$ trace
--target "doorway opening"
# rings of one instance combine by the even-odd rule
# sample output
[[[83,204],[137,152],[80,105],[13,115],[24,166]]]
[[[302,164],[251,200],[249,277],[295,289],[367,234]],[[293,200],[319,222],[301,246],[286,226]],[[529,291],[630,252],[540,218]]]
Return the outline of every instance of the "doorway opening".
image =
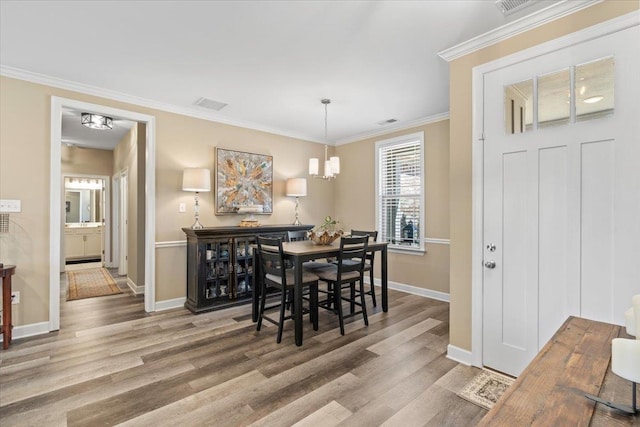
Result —
[[[144,147],[144,152],[139,155],[144,166],[143,181],[143,193],[138,194],[139,198],[144,200],[145,209],[140,223],[145,235],[137,245],[142,258],[139,270],[144,285],[139,288],[144,292],[145,312],[155,311],[155,280],[154,276],[155,264],[155,117],[144,114],[52,96],[51,121],[50,218],[50,288],[49,311],[49,331],[60,329],[60,273],[64,258],[62,234],[66,217],[66,205],[63,201],[64,187],[61,170],[62,156],[62,118],[64,109],[104,114],[142,124],[143,134],[138,136]],[[107,259],[105,263],[114,262]],[[110,175],[104,179],[109,180]]]

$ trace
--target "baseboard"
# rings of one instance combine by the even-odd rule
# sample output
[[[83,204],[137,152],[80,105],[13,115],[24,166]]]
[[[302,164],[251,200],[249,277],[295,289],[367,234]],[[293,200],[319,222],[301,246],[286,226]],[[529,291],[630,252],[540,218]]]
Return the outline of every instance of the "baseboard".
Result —
[[[186,297],[179,297],[181,298],[170,299],[172,300],[157,301],[155,304],[155,311],[159,311],[172,309],[184,307],[186,301]]]
[[[457,362],[468,366],[472,366],[472,352],[449,344],[447,348],[447,358]]]
[[[15,340],[16,339],[39,335],[46,334],[50,332],[49,327],[49,321],[19,326],[14,326],[12,332],[12,339]],[[1,338],[0,342],[4,341]],[[1,336],[4,338],[4,335]]]
[[[144,290],[145,290],[144,286],[137,286],[128,276],[127,278],[127,284],[134,294],[137,295],[144,294]]]
[[[388,281],[388,289],[390,289],[433,299],[446,302],[450,302],[450,294],[446,293],[422,288],[411,285],[396,282]],[[381,285],[380,279],[374,279],[375,286],[380,287]],[[365,277],[365,284],[370,282],[368,277]]]

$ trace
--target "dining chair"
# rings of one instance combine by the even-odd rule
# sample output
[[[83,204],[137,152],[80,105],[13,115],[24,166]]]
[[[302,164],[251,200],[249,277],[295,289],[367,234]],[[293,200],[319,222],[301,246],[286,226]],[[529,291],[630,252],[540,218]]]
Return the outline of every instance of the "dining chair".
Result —
[[[287,241],[291,242],[308,240],[308,238],[307,231],[303,230],[289,230],[291,231],[287,231]]]
[[[326,300],[318,301],[318,306],[338,314],[341,335],[344,335],[344,319],[362,314],[365,325],[368,326],[368,322],[363,281],[365,260],[367,251],[369,235],[365,236],[342,237],[340,241],[340,249],[336,261],[313,271],[321,281],[327,282],[327,291],[318,289],[318,292],[327,293]],[[342,306],[343,300],[350,303],[350,314],[344,315]],[[349,296],[342,295],[345,288],[350,291]],[[359,281],[359,292],[356,292],[355,285]],[[359,311],[355,311],[355,306],[361,307]]]
[[[366,254],[365,263],[365,271],[369,271],[370,282],[370,286],[369,290],[364,293],[371,295],[372,299],[373,307],[377,306],[375,293],[374,282],[374,252],[370,251]],[[371,231],[351,230],[351,236],[362,236],[367,235],[377,243],[378,231]]]
[[[259,315],[256,329],[260,331],[263,319],[278,326],[277,343],[281,342],[284,320],[293,319],[293,312],[285,316],[285,311],[292,306],[295,288],[295,272],[293,268],[286,268],[285,258],[282,246],[282,238],[277,237],[257,236],[256,240],[262,275],[260,287],[260,298]],[[318,289],[318,276],[308,271],[302,271],[302,287],[309,290],[309,307],[303,310],[303,314],[309,312],[314,330],[318,329],[317,307]],[[278,303],[268,306],[266,304],[268,286],[280,290]],[[277,321],[265,314],[267,310],[271,310],[279,307],[279,317]]]

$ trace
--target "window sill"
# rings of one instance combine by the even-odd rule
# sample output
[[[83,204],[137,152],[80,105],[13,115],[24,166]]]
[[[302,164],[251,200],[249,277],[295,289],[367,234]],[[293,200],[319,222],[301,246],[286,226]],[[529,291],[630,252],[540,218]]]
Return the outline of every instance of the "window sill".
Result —
[[[417,256],[421,256],[427,253],[426,249],[401,247],[403,246],[388,245],[388,251],[391,253],[396,253]]]

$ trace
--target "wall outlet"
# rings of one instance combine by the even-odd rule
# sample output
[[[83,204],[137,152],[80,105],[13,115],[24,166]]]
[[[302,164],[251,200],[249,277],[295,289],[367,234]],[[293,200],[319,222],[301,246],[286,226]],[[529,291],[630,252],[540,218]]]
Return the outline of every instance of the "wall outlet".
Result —
[[[184,203],[180,203],[179,206],[179,212],[181,213],[185,213],[186,211],[186,204]]]
[[[18,291],[14,291],[13,293],[12,291],[11,301],[12,299],[12,304],[19,304],[20,302],[20,292]]]

